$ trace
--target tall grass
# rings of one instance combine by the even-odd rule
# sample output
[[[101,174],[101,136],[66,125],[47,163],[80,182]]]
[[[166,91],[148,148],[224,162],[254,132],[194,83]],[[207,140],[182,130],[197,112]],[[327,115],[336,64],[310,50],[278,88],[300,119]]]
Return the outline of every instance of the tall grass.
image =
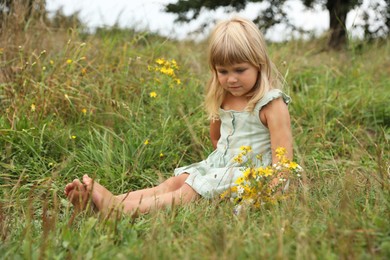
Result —
[[[101,220],[97,214],[89,212],[75,216],[63,193],[64,185],[87,172],[116,194],[155,185],[171,175],[175,167],[201,160],[212,150],[208,136],[208,122],[202,106],[204,85],[209,75],[204,53],[205,43],[177,42],[151,34],[129,30],[101,30],[92,36],[75,28],[54,30],[34,20],[15,31],[2,30],[0,40],[1,55],[0,94],[0,195],[0,254],[4,259],[69,258],[201,259],[290,258],[306,259],[373,258],[382,259],[390,257],[389,184],[389,98],[390,46],[388,41],[353,45],[344,52],[319,52],[321,41],[303,42],[297,41],[269,46],[271,56],[286,78],[288,85],[285,90],[293,99],[290,109],[293,127],[295,159],[305,168],[303,185],[297,187],[288,200],[270,209],[233,216],[231,203],[218,201],[200,201],[188,206],[170,209],[135,218],[127,217],[106,221]],[[175,59],[180,68],[176,73],[182,84],[172,86],[172,78],[152,69],[157,58]],[[151,91],[158,95],[154,98],[150,96]]]

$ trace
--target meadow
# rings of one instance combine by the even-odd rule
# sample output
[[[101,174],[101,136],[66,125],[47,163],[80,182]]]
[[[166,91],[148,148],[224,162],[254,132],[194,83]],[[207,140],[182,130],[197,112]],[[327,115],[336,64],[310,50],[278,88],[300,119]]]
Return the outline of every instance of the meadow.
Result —
[[[65,184],[87,173],[116,193],[153,186],[172,175],[173,168],[201,160],[212,151],[208,130],[208,120],[203,108],[204,87],[209,75],[206,59],[206,42],[175,41],[149,33],[115,28],[98,30],[95,34],[88,34],[81,28],[66,28],[45,26],[39,20],[27,24],[14,22],[1,30],[0,51],[0,258],[5,259],[299,259],[385,259],[390,257],[390,167],[389,155],[390,121],[390,40],[369,42],[351,41],[347,49],[337,52],[325,51],[326,37],[307,41],[296,40],[285,43],[268,43],[271,57],[286,79],[285,91],[293,98],[290,109],[294,141],[294,158],[304,169],[302,181],[296,184],[288,199],[273,207],[233,214],[233,204],[222,200],[202,200],[187,206],[172,208],[133,218],[128,216],[107,220],[90,211],[76,216],[63,193]]]

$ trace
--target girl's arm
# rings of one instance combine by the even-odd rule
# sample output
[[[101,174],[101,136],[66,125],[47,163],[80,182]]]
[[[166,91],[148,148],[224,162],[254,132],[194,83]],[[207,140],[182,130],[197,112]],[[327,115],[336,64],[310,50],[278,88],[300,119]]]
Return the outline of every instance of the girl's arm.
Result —
[[[287,152],[285,156],[289,159],[293,159],[293,141],[292,137],[290,117],[287,106],[284,102],[282,98],[279,98],[274,100],[269,103],[261,110],[260,117],[262,121],[268,128],[270,132],[272,155],[272,164],[276,163],[278,159],[275,154],[276,148],[281,147],[285,147]]]
[[[221,135],[220,132],[221,121],[219,120],[210,120],[210,136],[212,144],[214,149],[216,149],[217,145],[217,143]]]

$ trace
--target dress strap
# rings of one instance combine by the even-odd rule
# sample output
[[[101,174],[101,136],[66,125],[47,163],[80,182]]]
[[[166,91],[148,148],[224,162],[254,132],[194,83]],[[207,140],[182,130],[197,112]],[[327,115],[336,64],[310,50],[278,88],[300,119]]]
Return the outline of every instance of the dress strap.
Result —
[[[281,97],[282,97],[284,102],[288,105],[291,101],[291,97],[290,97],[279,89],[272,89],[266,93],[257,103],[254,109],[254,110],[259,111],[260,111],[262,107],[266,105],[273,100],[278,98]]]

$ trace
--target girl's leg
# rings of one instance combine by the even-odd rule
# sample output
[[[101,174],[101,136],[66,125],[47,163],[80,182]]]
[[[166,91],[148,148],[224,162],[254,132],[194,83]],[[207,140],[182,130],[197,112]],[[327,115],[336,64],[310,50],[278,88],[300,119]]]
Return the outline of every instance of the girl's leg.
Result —
[[[188,176],[188,174],[181,174],[181,175],[172,177],[166,180],[162,183],[156,187],[139,190],[115,196],[101,185],[96,182],[96,190],[99,191],[95,193],[95,198],[92,198],[92,202],[99,201],[99,204],[110,205],[114,200],[116,204],[126,201],[135,201],[138,203],[142,200],[151,197],[155,197],[164,193],[173,191],[179,189],[184,183]],[[72,182],[66,185],[64,190],[65,194],[74,206],[77,211],[83,210],[87,204],[89,200],[89,194],[92,189],[93,181],[87,174],[83,178],[83,183],[80,182],[80,180],[76,179]],[[87,188],[83,185],[90,186],[87,191]]]
[[[192,202],[200,197],[198,193],[191,187],[185,183],[180,188],[174,191],[171,191],[155,196],[148,197],[139,201],[135,200],[131,200],[125,201],[120,205],[122,208],[124,213],[128,213],[133,214],[136,212],[145,213],[158,209],[167,208],[174,205],[183,205]]]
[[[188,174],[182,174],[177,176],[171,177],[166,180],[157,186],[150,188],[143,189],[130,192],[115,196],[117,200],[122,202],[126,201],[135,200],[139,201],[148,197],[154,197],[162,194],[167,192],[174,191],[180,188],[185,182],[188,176]]]
[[[155,195],[148,194],[148,196],[131,200],[126,199],[122,202],[104,187],[86,175],[84,175],[83,180],[84,184],[87,186],[87,190],[92,191],[92,200],[99,210],[105,215],[109,214],[112,209],[122,208],[125,213],[133,213],[138,210],[142,213],[145,213],[151,210],[158,209],[171,206],[172,205],[187,204],[200,196],[188,185],[183,182],[182,186],[175,190]],[[187,179],[183,175],[180,179]],[[176,180],[175,185],[167,187],[176,187]],[[164,188],[159,191],[166,190]]]

